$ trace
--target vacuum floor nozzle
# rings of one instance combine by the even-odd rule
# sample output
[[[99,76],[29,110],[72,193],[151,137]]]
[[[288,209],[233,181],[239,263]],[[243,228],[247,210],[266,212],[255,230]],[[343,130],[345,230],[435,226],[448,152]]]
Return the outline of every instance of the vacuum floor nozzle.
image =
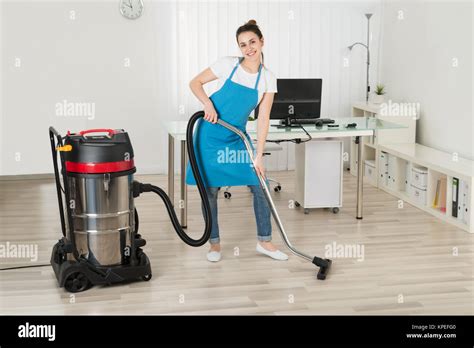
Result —
[[[326,263],[326,266],[320,266],[320,268],[317,274],[317,279],[321,280],[325,280],[328,273],[332,264],[332,260],[328,259],[325,259]]]

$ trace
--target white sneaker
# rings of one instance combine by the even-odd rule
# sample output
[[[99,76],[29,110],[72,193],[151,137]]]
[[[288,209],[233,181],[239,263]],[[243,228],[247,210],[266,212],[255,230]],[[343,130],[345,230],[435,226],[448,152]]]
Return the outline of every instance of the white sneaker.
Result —
[[[211,251],[207,253],[207,257],[208,261],[212,262],[216,262],[220,261],[221,257],[221,253],[217,251]]]
[[[288,256],[284,253],[278,250],[274,251],[271,251],[267,250],[260,245],[260,243],[257,243],[256,250],[258,252],[268,256],[276,260],[288,260]]]

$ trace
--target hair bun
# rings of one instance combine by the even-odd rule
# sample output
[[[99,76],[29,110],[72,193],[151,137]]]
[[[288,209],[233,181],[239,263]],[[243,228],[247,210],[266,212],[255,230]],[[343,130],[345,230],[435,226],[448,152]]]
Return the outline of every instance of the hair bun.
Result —
[[[250,20],[245,24],[248,25],[257,25],[257,24],[256,20],[252,19]]]

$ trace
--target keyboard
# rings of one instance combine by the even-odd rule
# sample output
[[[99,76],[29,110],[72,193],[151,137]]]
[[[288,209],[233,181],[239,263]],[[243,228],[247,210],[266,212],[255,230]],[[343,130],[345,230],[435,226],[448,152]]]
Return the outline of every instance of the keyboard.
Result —
[[[330,124],[335,122],[334,120],[327,118],[305,118],[303,119],[293,119],[291,120],[292,124],[303,124],[301,125],[310,124],[314,124],[318,121],[323,123],[324,124]]]
[[[290,125],[280,124],[276,125],[272,125],[273,127],[280,128],[300,128],[301,126],[308,125],[316,125],[316,122],[322,122],[323,125],[328,124],[332,124],[336,122],[332,119],[326,118],[305,118],[303,119],[291,119],[291,123]]]

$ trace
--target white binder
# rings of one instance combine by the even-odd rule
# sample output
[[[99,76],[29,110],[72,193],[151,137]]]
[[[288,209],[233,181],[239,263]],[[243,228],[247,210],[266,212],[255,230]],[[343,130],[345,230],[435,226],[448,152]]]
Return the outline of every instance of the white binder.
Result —
[[[458,212],[457,219],[460,221],[464,221],[464,213],[463,215],[464,209],[464,180],[459,179],[459,185],[458,204]]]
[[[463,181],[463,197],[462,201],[463,209],[463,218],[462,220],[464,223],[469,225],[470,221],[470,186],[469,182],[465,181]]]

